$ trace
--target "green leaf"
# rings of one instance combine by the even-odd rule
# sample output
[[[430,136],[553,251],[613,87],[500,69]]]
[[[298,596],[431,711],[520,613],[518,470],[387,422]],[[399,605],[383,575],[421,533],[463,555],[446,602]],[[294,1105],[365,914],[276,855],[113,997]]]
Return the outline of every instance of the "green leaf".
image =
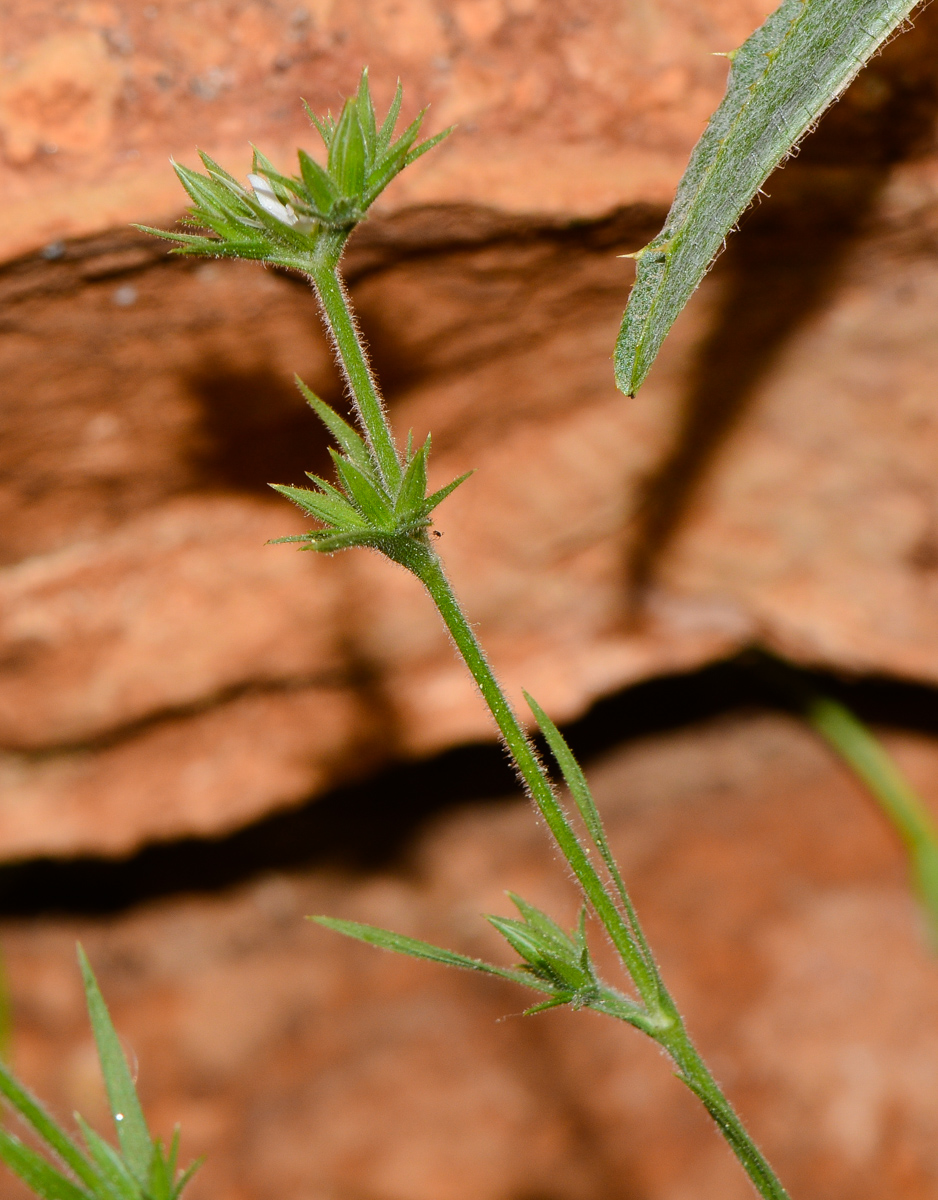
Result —
[[[376,157],[382,157],[390,144],[395,126],[399,116],[402,102],[403,90],[401,80],[398,79],[394,98],[388,112],[376,136]]]
[[[161,1143],[156,1141],[148,1179],[147,1192],[147,1200],[173,1200],[174,1193],[172,1172],[167,1161],[164,1157]]]
[[[456,125],[453,125],[427,139],[411,150],[407,156],[405,165],[409,165],[418,159],[441,142],[455,130]]]
[[[392,511],[388,499],[374,484],[371,477],[362,472],[351,462],[330,448],[330,453],[343,486],[349,498],[369,523],[384,529],[390,529]]]
[[[614,883],[632,940],[642,957],[651,978],[659,983],[657,967],[639,922],[607,838],[601,817],[582,769],[560,731],[542,708],[526,691],[522,693],[536,719],[560,770],[589,835]]]
[[[334,131],[335,123],[330,113],[326,118],[321,119],[314,111],[305,99],[301,101],[310,120],[318,131],[327,150],[329,149]]]
[[[366,528],[359,532],[335,532],[330,530],[314,531],[307,536],[307,545],[303,548],[321,553],[331,554],[341,550],[355,547],[375,545],[375,534],[370,528]]]
[[[44,1200],[89,1200],[88,1193],[61,1174],[43,1158],[5,1130],[0,1129],[0,1159],[26,1183],[28,1187]]]
[[[204,176],[179,164],[174,164],[174,168],[184,187],[199,209],[199,214],[230,221],[236,229],[239,222],[252,214],[253,208],[246,193],[234,194],[229,187],[213,178]]]
[[[207,154],[199,149],[199,156],[204,165],[211,175],[219,181],[227,184],[234,189],[243,194],[245,190],[242,183],[229,173]]]
[[[117,1153],[80,1115],[76,1113],[76,1119],[92,1157],[104,1182],[118,1200],[140,1200],[140,1184],[131,1174],[123,1160]]]
[[[53,1119],[34,1096],[24,1088],[6,1067],[0,1064],[0,1092],[21,1117],[32,1127],[64,1164],[68,1166],[80,1180],[92,1188],[98,1179],[93,1168],[80,1149]]]
[[[467,480],[473,473],[473,471],[469,471],[458,477],[442,488],[427,497],[423,507],[424,514],[428,515],[459,486]]]
[[[422,507],[426,498],[427,476],[427,459],[430,448],[430,436],[419,449],[410,461],[404,476],[395,506],[395,515],[404,517],[411,513],[422,513]]]
[[[345,104],[335,130],[329,152],[329,170],[343,195],[351,197],[359,195],[363,188],[365,176],[365,153],[363,132],[359,123],[357,106],[354,100],[348,100]]]
[[[540,966],[549,952],[545,950],[544,940],[523,921],[487,914],[485,919],[505,938],[516,952],[528,963],[534,966]]]
[[[579,950],[560,930],[560,940],[551,932],[545,934],[538,928],[525,921],[491,915],[485,917],[502,935],[531,968],[553,985],[576,991],[592,986],[594,982],[588,969],[584,969]]]
[[[325,170],[306,151],[299,149],[298,156],[302,177],[314,205],[324,217],[328,215],[334,202],[339,197],[331,178]]]
[[[931,813],[882,744],[849,709],[828,697],[812,696],[806,703],[805,714],[809,722],[841,757],[868,788],[905,843],[909,856],[914,884],[929,921],[932,937],[938,947],[938,827]]]
[[[356,103],[359,125],[363,133],[366,163],[366,171],[370,166],[376,150],[377,135],[374,109],[369,86],[367,66],[362,71],[359,87],[356,98]]]
[[[494,975],[540,991],[547,990],[526,973],[520,970],[503,968],[438,947],[428,943],[370,925],[324,916],[310,916],[309,919],[325,927],[377,947],[409,956],[463,969]]]
[[[344,452],[361,471],[368,474],[374,470],[364,439],[345,420],[315,394],[299,377],[295,375],[295,381],[303,396],[319,417]]]
[[[573,943],[561,927],[550,918],[547,914],[530,904],[514,893],[508,891],[509,898],[521,914],[525,921],[545,939],[552,940],[559,946],[572,951],[574,947]]]
[[[288,485],[268,485],[283,495],[316,519],[335,526],[344,532],[355,531],[363,531],[371,527],[356,509],[343,499],[323,495],[310,489],[300,488]]]
[[[83,979],[88,1010],[110,1106],[123,1156],[131,1172],[143,1184],[146,1180],[153,1151],[153,1146],[136,1091],[124,1054],[96,980],[83,949],[78,945],[78,957]]]
[[[662,232],[637,255],[636,281],[626,309],[615,352],[616,380],[621,390],[632,396],[645,378],[668,331],[708,269],[726,237],[765,179],[843,90],[864,63],[916,5],[917,0],[786,0],[733,56],[726,95],[695,148]]]
[[[174,1185],[173,1197],[179,1197],[196,1172],[203,1164],[204,1158],[200,1157],[192,1162],[182,1173],[176,1181]]]

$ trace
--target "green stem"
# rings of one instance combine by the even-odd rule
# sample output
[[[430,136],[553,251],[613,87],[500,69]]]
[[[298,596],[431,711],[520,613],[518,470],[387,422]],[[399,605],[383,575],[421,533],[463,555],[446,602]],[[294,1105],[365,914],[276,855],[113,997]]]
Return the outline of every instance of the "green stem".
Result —
[[[363,429],[383,481],[393,493],[400,487],[402,471],[382,402],[352,315],[345,288],[337,267],[338,259],[347,237],[343,234],[335,247],[329,242],[311,269],[312,280],[335,343],[339,360],[344,370]]]
[[[479,643],[454,594],[437,555],[430,546],[417,544],[407,565],[427,588],[493,716],[525,785],[623,959],[643,1000],[652,1008],[655,1018],[666,1022],[674,1017],[667,996],[663,996],[655,971],[646,962],[619,911],[612,902],[599,876],[570,827],[531,742],[499,685]]]
[[[668,1052],[678,1068],[678,1076],[701,1101],[753,1183],[760,1196],[768,1200],[790,1200],[789,1195],[718,1085],[681,1024],[676,1030],[656,1039]]]
[[[531,742],[497,680],[445,574],[438,556],[424,537],[403,538],[394,557],[425,585],[493,716],[520,776],[589,900],[609,934],[645,1005],[637,1022],[636,1005],[624,997],[618,1004],[610,994],[603,997],[601,1010],[640,1026],[670,1054],[684,1083],[699,1097],[764,1200],[789,1200],[788,1195],[716,1083],[687,1034],[677,1008],[662,983],[630,904],[627,911],[639,932],[638,941],[611,897],[566,817]],[[400,481],[401,471],[392,435],[363,351],[336,267],[337,258],[318,267],[313,278],[378,464],[386,478]]]
[[[677,1010],[658,978],[653,977],[631,939],[616,938],[615,925],[621,920],[600,882],[587,861],[578,842],[568,835],[568,827],[553,816],[560,809],[551,786],[527,736],[503,692],[451,588],[438,558],[430,547],[421,548],[406,565],[423,581],[490,709],[521,776],[611,936],[643,999],[655,1003],[646,1031],[667,1050],[677,1066],[680,1078],[701,1100],[759,1192],[767,1200],[790,1200],[786,1191],[717,1084],[690,1039]],[[623,1009],[622,1020],[634,1016],[630,1009]]]

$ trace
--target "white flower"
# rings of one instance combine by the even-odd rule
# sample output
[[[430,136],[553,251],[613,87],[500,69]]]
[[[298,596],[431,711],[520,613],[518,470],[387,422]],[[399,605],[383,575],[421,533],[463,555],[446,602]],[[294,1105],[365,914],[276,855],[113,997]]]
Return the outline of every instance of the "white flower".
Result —
[[[269,182],[262,176],[255,174],[249,174],[247,178],[252,187],[257,201],[262,208],[269,214],[286,225],[296,228],[300,232],[308,232],[315,226],[315,222],[306,218],[302,218],[297,215],[290,204],[284,204],[279,201]]]

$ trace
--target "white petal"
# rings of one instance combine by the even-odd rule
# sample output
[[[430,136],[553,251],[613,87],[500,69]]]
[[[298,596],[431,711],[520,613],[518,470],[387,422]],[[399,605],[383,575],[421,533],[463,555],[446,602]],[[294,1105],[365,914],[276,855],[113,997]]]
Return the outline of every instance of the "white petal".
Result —
[[[261,176],[252,173],[247,178],[254,191],[257,201],[263,209],[275,218],[288,225],[295,224],[296,218],[292,211],[278,200],[268,181]]]

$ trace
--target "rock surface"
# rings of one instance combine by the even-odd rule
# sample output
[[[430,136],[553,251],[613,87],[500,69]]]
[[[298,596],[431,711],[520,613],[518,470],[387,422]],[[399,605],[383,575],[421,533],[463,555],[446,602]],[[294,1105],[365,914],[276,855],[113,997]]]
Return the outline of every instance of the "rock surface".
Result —
[[[76,1106],[105,1129],[105,1112],[73,957],[76,937],[89,951],[125,1044],[138,1060],[140,1093],[156,1130],[166,1135],[180,1121],[185,1156],[208,1155],[191,1200],[252,1200],[260,1197],[391,1200],[625,1200],[745,1200],[749,1186],[693,1099],[642,1035],[594,1014],[555,1012],[522,1021],[523,996],[510,986],[386,955],[304,924],[303,914],[317,911],[377,922],[472,953],[511,961],[479,912],[507,912],[506,886],[568,922],[576,916],[569,884],[525,803],[470,805],[433,822],[397,869],[361,875],[328,868],[273,874],[208,897],[176,897],[109,918],[5,920],[0,930],[13,999],[16,1067],[65,1120]],[[938,1027],[936,966],[905,883],[902,851],[866,795],[805,729],[782,717],[757,715],[725,717],[617,749],[591,765],[597,797],[664,971],[706,1056],[793,1193],[805,1200],[925,1200],[935,1194]],[[938,804],[938,743],[920,735],[893,735],[889,744],[928,800]],[[16,1200],[23,1194],[3,1177],[0,1194]]]
[[[391,38],[385,52],[415,65],[413,96],[434,94],[433,39],[412,32],[436,20],[454,46],[450,84],[483,59],[492,71],[537,43],[533,69],[565,103],[550,142],[556,193],[487,193],[489,208],[475,204],[477,138],[495,139],[511,161],[504,188],[535,187],[547,129],[520,92],[478,91],[478,125],[414,168],[414,188],[355,235],[347,273],[398,430],[434,433],[433,482],[476,468],[475,476],[439,510],[440,545],[457,587],[513,697],[525,686],[561,721],[634,680],[695,667],[755,641],[824,668],[938,682],[938,505],[935,414],[938,172],[935,142],[937,17],[930,9],[867,70],[769,189],[675,329],[646,388],[631,402],[613,388],[609,358],[632,270],[618,258],[657,230],[664,196],[651,169],[611,193],[592,166],[572,176],[597,190],[581,202],[563,192],[568,148],[622,164],[638,143],[683,155],[720,83],[701,47],[739,39],[761,16],[752,5],[645,5],[618,25],[602,3],[580,20],[561,6],[467,3],[448,10],[410,3],[365,8],[246,9],[210,38],[222,8],[201,6],[200,43],[185,38],[187,7],[84,5],[65,30],[40,6],[18,25],[3,105],[9,175],[39,189],[29,211],[43,220],[42,186],[75,200],[75,232],[115,220],[106,206],[83,218],[89,178],[107,180],[122,214],[146,218],[143,193],[123,193],[113,146],[140,142],[159,154],[203,119],[219,152],[257,112],[293,139],[296,129],[258,96],[295,90],[312,42],[324,102],[388,22],[413,34],[410,51]],[[303,525],[265,486],[328,466],[324,441],[291,384],[294,370],[340,407],[344,401],[310,294],[298,281],[245,264],[185,263],[139,234],[112,230],[24,256],[1,269],[0,363],[6,385],[0,444],[0,857],[129,852],[150,840],[227,831],[386,762],[492,736],[489,722],[429,605],[406,575],[362,552],[324,561],[263,543]],[[72,61],[50,30],[99,54],[102,88],[125,71],[108,141],[99,143],[103,108],[72,106],[60,155],[33,153],[15,87],[27,87],[33,45],[50,89]],[[283,69],[264,57],[266,22],[299,48]],[[655,54],[632,72],[635,21],[646,21]],[[621,79],[599,69],[623,38],[629,44]],[[675,91],[653,102],[643,89],[670,79]],[[160,83],[164,51],[177,63],[171,86]],[[149,88],[129,89],[127,73],[151,71]],[[13,205],[8,228],[35,229]]]

